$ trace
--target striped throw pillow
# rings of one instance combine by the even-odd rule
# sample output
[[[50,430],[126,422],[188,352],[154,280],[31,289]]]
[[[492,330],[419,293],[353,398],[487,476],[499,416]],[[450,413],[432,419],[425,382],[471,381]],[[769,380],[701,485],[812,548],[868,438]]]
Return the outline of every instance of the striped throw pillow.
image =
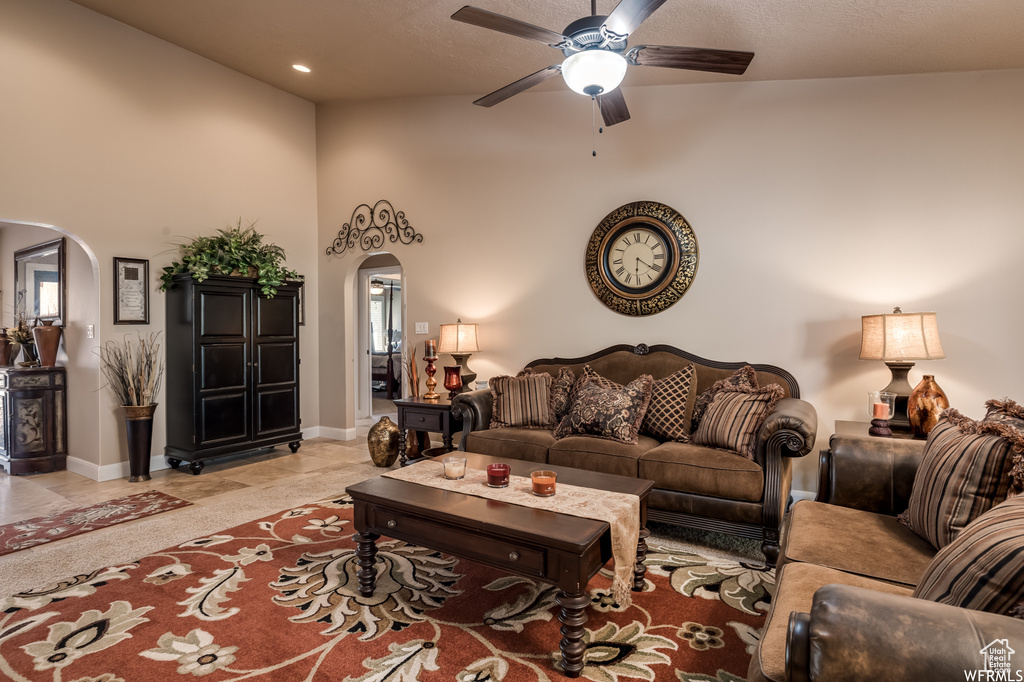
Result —
[[[988,426],[965,417],[954,409],[947,409],[928,437],[921,463],[915,477],[907,510],[898,518],[938,550],[947,545],[973,520],[1007,498],[1012,482],[1010,475],[1013,464],[1013,443],[992,431],[995,425]]]
[[[1024,497],[1018,497],[997,505],[973,521],[951,542],[939,551],[929,565],[914,592],[914,597],[976,610],[1008,615],[1016,615],[1024,598]]]
[[[693,443],[733,451],[754,460],[758,433],[767,416],[784,396],[783,388],[775,383],[765,387],[719,391],[710,403],[693,436]]]
[[[695,370],[691,363],[682,369],[654,382],[650,402],[641,427],[641,432],[663,441],[689,442],[690,437],[690,423],[691,417],[689,409],[692,404],[691,396],[693,391]]]
[[[494,377],[489,380],[493,400],[492,415],[490,428],[505,428],[510,427],[534,429],[552,429],[556,424],[551,408],[550,393],[552,378],[548,373],[527,373],[517,377],[505,376]]]

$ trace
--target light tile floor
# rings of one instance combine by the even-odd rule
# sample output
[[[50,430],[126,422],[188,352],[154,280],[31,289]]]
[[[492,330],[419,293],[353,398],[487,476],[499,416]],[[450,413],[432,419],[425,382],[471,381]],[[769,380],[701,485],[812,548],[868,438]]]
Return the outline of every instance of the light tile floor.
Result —
[[[212,503],[251,492],[256,489],[300,481],[330,471],[340,469],[351,463],[370,461],[365,439],[369,428],[382,414],[371,419],[357,421],[357,437],[349,442],[324,438],[305,440],[295,455],[285,445],[263,452],[208,461],[199,476],[193,476],[185,463],[178,470],[168,469],[153,471],[150,482],[129,483],[126,478],[101,482],[67,471],[44,474],[10,476],[0,470],[0,524],[6,524],[63,511],[150,490],[158,490],[199,505]],[[397,421],[397,414],[388,414],[393,421]]]

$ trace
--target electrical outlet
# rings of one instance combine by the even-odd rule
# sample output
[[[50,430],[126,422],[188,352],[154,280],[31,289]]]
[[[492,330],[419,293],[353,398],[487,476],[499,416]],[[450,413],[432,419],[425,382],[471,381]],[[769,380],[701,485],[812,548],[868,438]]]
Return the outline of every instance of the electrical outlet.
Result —
[[[429,334],[429,323],[425,322],[415,322],[415,334]]]
[[[89,340],[90,339],[94,338],[94,325],[90,324],[91,325],[87,325],[86,332],[86,336]]]

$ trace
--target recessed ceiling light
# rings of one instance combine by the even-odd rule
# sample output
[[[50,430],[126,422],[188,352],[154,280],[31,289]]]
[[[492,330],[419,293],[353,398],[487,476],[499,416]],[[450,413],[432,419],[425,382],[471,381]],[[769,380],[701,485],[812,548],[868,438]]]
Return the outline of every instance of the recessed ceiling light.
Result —
[[[305,73],[309,73],[311,72],[310,68],[300,64],[294,64],[293,67],[296,70]]]

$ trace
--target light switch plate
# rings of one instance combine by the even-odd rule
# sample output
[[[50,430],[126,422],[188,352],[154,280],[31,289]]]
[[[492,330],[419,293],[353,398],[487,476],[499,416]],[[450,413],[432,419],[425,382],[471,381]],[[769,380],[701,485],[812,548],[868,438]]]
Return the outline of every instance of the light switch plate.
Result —
[[[429,323],[425,322],[415,322],[415,334],[429,334]]]
[[[86,332],[86,337],[90,339],[94,338],[94,325],[90,324],[91,325],[87,325]]]

